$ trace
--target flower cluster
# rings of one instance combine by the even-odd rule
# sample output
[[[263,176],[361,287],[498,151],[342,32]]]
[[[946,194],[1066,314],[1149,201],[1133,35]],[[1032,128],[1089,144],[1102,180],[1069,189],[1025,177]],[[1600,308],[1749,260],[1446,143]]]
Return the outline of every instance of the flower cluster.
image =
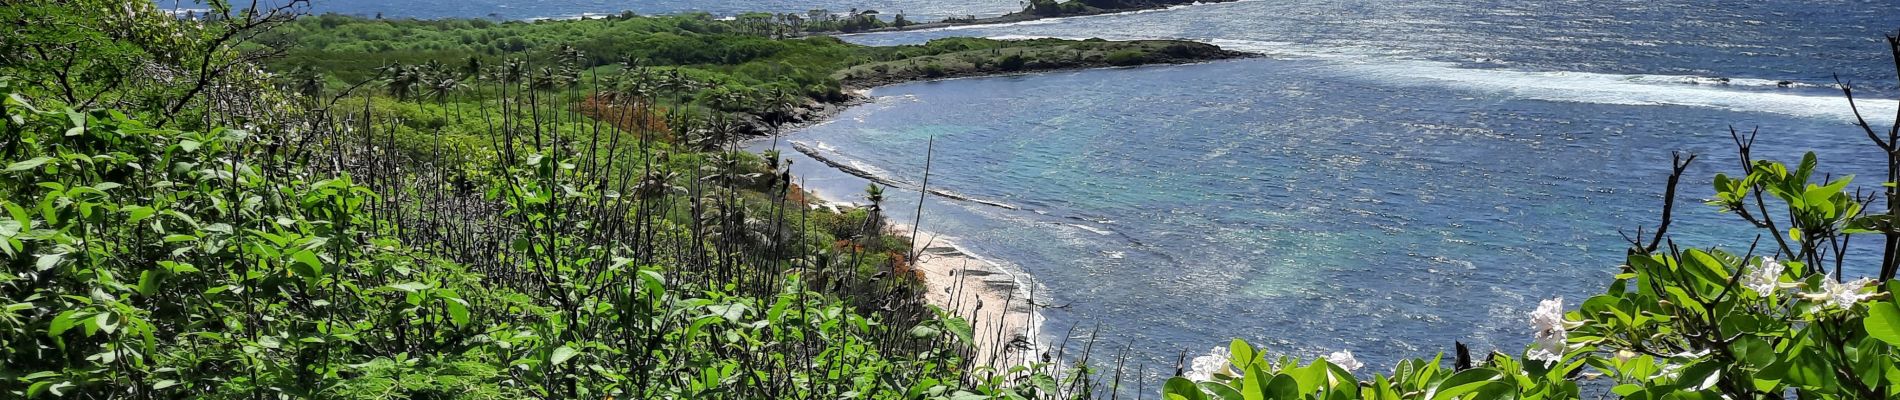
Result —
[[[1743,285],[1764,297],[1772,297],[1780,286],[1780,279],[1787,268],[1773,257],[1762,257],[1759,267],[1748,272],[1743,279]]]
[[[1357,360],[1349,350],[1342,350],[1337,352],[1332,353],[1325,358],[1329,363],[1338,366],[1348,371],[1355,371],[1363,367],[1363,363]]]
[[[1550,362],[1560,361],[1568,349],[1566,342],[1569,328],[1566,324],[1563,314],[1563,299],[1559,297],[1541,301],[1538,308],[1530,314],[1530,322],[1535,332],[1533,342],[1527,355],[1528,359]]]
[[[1231,355],[1227,347],[1214,347],[1208,354],[1197,357],[1191,360],[1189,370],[1183,375],[1187,378],[1196,381],[1205,381],[1217,374],[1233,375],[1229,369]]]
[[[1845,283],[1831,278],[1823,280],[1822,291],[1808,294],[1811,299],[1823,302],[1832,307],[1843,310],[1849,309],[1855,304],[1874,296],[1874,293],[1865,292],[1864,289],[1874,284],[1874,280],[1867,278],[1861,278]]]

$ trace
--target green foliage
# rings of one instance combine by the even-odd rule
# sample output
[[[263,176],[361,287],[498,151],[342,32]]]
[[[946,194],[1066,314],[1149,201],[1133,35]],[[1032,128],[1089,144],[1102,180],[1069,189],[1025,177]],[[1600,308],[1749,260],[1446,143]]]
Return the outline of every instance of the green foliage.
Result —
[[[728,282],[704,281],[707,265],[648,265],[620,255],[642,253],[638,243],[582,245],[592,221],[579,220],[560,210],[611,203],[614,197],[572,183],[586,176],[573,153],[541,153],[506,162],[487,191],[528,234],[515,251],[491,254],[551,275],[535,287],[509,284],[453,261],[467,254],[440,254],[442,247],[405,245],[403,225],[388,221],[391,196],[415,196],[416,187],[387,192],[283,156],[256,133],[229,129],[195,132],[151,128],[119,113],[40,109],[21,95],[8,96],[4,180],[0,180],[0,254],[7,267],[0,276],[1,391],[10,397],[45,398],[85,393],[119,393],[109,397],[242,398],[258,392],[305,398],[735,397],[820,396],[854,393],[871,399],[1035,394],[992,384],[968,385],[960,377],[972,373],[953,346],[895,347],[890,337],[970,343],[969,323],[939,313],[915,327],[881,320],[836,297],[808,290],[799,273],[757,276],[775,283],[762,293]],[[1045,376],[1022,368],[1013,377]]]
[[[1495,356],[1484,364],[1461,370],[1445,369],[1440,359],[1414,359],[1400,362],[1390,376],[1379,375],[1363,378],[1354,375],[1353,370],[1359,367],[1349,354],[1308,361],[1289,358],[1270,359],[1264,349],[1256,349],[1243,340],[1234,340],[1227,348],[1217,348],[1214,355],[1195,359],[1194,379],[1178,377],[1170,378],[1163,387],[1163,398],[1184,400],[1311,399],[1555,399],[1578,398],[1578,385],[1567,378],[1582,364],[1574,362],[1552,365],[1525,363],[1507,356]]]
[[[867,59],[865,48],[827,37],[778,40],[752,33],[743,21],[720,21],[703,14],[655,17],[618,17],[590,20],[495,23],[477,20],[375,20],[335,15],[325,15],[301,19],[273,32],[270,40],[295,44],[285,57],[271,61],[274,70],[287,71],[307,68],[346,84],[382,77],[376,71],[391,64],[418,65],[433,61],[497,66],[511,59],[526,60],[531,72],[574,54],[573,68],[580,70],[629,64],[650,67],[670,67],[690,79],[691,85],[674,88],[686,99],[701,101],[734,93],[745,98],[762,98],[777,90],[822,100],[839,94],[836,82],[829,79],[830,72]],[[762,112],[764,106],[749,103],[742,107],[727,107],[728,111]]]

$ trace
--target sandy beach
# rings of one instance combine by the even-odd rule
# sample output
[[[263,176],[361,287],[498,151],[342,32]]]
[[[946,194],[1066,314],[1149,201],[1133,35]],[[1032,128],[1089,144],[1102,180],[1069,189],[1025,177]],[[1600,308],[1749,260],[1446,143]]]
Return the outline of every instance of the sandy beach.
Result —
[[[1037,293],[1030,277],[968,251],[956,243],[956,238],[925,230],[917,230],[912,268],[920,273],[926,284],[926,301],[964,317],[973,326],[976,351],[983,363],[1000,369],[1040,360],[1040,354],[1047,348],[1042,341],[1041,318],[1033,301]],[[898,182],[890,181],[824,157],[808,147],[793,142],[794,149],[843,172],[892,187],[912,189]],[[814,206],[835,210],[854,208],[862,205],[846,201],[835,201],[820,193],[809,191]],[[889,223],[888,232],[905,236],[913,235],[912,225]],[[961,200],[976,201],[933,189],[931,194]]]
[[[955,312],[970,321],[974,329],[978,360],[999,369],[1036,361],[1042,349],[1039,338],[1041,318],[1031,300],[1034,295],[1030,281],[998,264],[971,253],[956,244],[954,238],[926,231],[917,231],[916,236],[917,259],[912,267],[923,274],[927,289],[926,301]],[[893,227],[899,233],[910,234],[910,227],[900,225]]]

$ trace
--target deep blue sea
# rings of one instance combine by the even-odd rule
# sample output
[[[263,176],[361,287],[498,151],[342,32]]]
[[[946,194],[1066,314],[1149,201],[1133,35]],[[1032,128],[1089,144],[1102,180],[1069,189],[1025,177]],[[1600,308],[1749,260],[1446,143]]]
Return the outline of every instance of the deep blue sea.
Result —
[[[931,197],[923,207],[923,227],[960,238],[963,246],[1035,277],[1054,340],[1072,326],[1099,331],[1098,349],[1135,348],[1135,360],[1157,374],[1185,349],[1192,355],[1240,336],[1277,353],[1311,357],[1346,348],[1380,370],[1402,357],[1449,351],[1454,340],[1517,355],[1531,334],[1525,316],[1541,299],[1562,296],[1573,306],[1607,284],[1625,249],[1620,232],[1656,224],[1672,150],[1701,155],[1685,179],[1673,237],[1684,246],[1745,248],[1759,233],[1701,203],[1714,173],[1739,170],[1728,129],[1760,130],[1755,157],[1795,161],[1806,150],[1818,151],[1825,172],[1860,175],[1856,187],[1878,188],[1881,155],[1853,125],[1845,100],[1830,86],[1836,74],[1861,86],[1867,111],[1884,128],[1897,111],[1894,65],[1879,35],[1900,29],[1900,2],[1882,1],[1400,1],[1261,0],[997,26],[851,36],[859,44],[905,44],[943,37],[1185,38],[1266,54],[1261,58],[1191,65],[1096,70],[905,84],[875,89],[873,102],[784,137],[895,181],[921,182],[926,141],[936,139],[930,186],[1013,207]],[[631,8],[642,11],[904,7],[913,13],[996,15],[1016,6],[1011,2],[974,2],[774,0],[770,1],[551,1],[506,3],[508,17],[550,16]],[[344,11],[482,17],[493,11],[482,1],[340,2],[323,6]],[[809,186],[830,199],[859,200],[866,182],[786,149]],[[916,206],[915,191],[889,194],[893,211]]]

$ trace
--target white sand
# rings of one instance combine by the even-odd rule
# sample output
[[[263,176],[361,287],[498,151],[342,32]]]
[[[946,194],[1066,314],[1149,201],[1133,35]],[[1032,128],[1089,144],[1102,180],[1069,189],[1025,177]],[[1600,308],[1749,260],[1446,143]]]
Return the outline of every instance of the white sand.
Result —
[[[950,237],[919,230],[916,235],[917,259],[911,265],[923,275],[927,288],[926,301],[962,316],[972,324],[975,332],[976,361],[1001,369],[1037,361],[1042,350],[1038,340],[1040,320],[1028,289],[1029,282],[995,263],[972,254],[957,246]],[[907,226],[896,226],[895,232],[906,235],[911,232]]]

